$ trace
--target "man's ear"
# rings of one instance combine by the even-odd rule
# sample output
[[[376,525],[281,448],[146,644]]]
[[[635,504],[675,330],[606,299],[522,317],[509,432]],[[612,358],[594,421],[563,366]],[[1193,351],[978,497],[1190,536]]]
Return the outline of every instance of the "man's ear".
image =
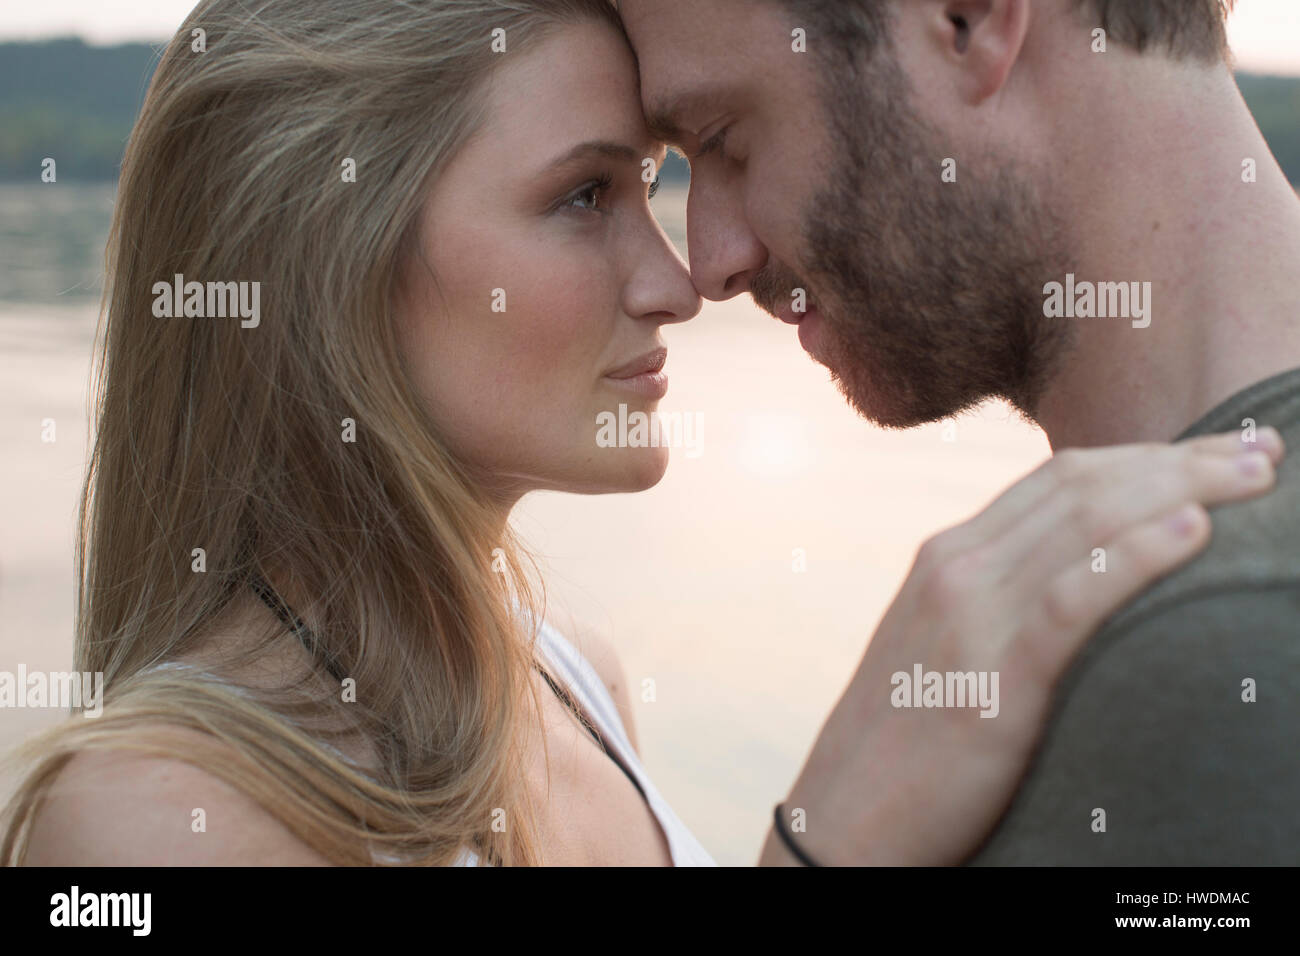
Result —
[[[978,104],[1001,89],[1021,52],[1029,27],[1031,0],[935,0],[929,24],[950,62],[958,71],[958,88],[968,103]]]

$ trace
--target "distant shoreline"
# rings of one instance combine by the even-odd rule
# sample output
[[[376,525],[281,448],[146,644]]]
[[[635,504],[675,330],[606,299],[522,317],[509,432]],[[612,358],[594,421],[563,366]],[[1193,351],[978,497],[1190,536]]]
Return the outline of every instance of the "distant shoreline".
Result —
[[[169,40],[101,45],[88,44],[75,36],[35,41],[0,42],[0,128],[6,132],[0,155],[0,184],[40,183],[42,161],[49,156],[58,162],[58,182],[86,185],[112,184],[117,178],[124,149],[162,48]],[[1300,77],[1239,70],[1236,75],[1246,101],[1291,182],[1300,188]],[[683,159],[671,157],[663,172],[665,182],[688,182],[689,171]]]

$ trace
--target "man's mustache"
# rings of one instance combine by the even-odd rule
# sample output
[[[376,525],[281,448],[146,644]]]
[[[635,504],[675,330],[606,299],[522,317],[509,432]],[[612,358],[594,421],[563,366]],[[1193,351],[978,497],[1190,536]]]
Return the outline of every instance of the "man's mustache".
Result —
[[[803,289],[808,309],[813,307],[814,297],[806,282],[791,270],[778,263],[769,263],[755,275],[750,284],[750,293],[756,304],[762,309],[775,317],[790,304],[797,290]]]

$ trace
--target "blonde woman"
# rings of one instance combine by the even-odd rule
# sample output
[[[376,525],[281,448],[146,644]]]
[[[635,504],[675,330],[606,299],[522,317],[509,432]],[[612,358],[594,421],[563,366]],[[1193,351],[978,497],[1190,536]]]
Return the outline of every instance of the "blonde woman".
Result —
[[[569,640],[551,627],[507,519],[528,491],[629,492],[654,486],[667,467],[664,448],[596,449],[596,414],[619,404],[650,412],[664,391],[661,325],[692,319],[701,304],[689,276],[649,212],[642,158],[663,159],[639,113],[635,65],[611,6],[601,0],[209,0],[197,6],[164,54],[125,154],[111,240],[96,437],[83,507],[76,669],[105,674],[103,716],[65,723],[31,745],[26,774],[4,817],[3,860],[31,864],[708,864],[714,861],[657,792],[640,761],[618,664],[593,641]],[[1187,445],[1113,448],[1056,457],[969,522],[928,542],[787,799],[835,837],[816,849],[822,863],[959,861],[990,828],[1024,768],[1046,713],[1052,685],[1086,636],[1128,597],[1203,548],[1210,530],[1205,506],[1266,491],[1281,444],[1266,434],[1253,478],[1242,469],[1233,435]],[[993,722],[949,710],[891,713],[888,675],[915,660],[1002,672],[1002,714]],[[251,283],[239,318],[200,315],[210,283]],[[1076,556],[1101,543],[1135,574],[1079,575]],[[758,862],[792,863],[791,835],[772,832]],[[211,839],[190,830],[200,808]],[[207,52],[190,46],[201,27]]]

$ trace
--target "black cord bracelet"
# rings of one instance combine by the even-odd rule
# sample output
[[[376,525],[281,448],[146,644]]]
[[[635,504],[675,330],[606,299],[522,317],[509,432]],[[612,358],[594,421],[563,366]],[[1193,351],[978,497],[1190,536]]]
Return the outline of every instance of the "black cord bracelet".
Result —
[[[815,867],[820,865],[811,859],[805,852],[800,849],[787,829],[784,820],[785,815],[782,804],[777,804],[774,811],[775,828],[785,845],[798,860],[805,866]]]

